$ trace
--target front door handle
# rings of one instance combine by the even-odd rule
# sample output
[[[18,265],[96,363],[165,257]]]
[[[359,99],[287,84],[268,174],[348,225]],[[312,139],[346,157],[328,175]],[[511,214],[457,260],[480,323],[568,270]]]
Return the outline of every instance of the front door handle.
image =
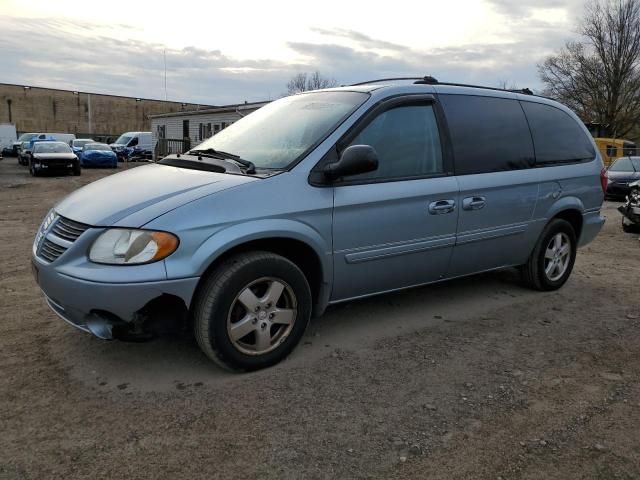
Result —
[[[464,210],[477,210],[482,209],[485,205],[486,201],[485,197],[481,196],[474,196],[468,197],[463,199],[462,206]]]
[[[439,200],[433,202],[429,204],[429,213],[435,215],[440,214],[444,214],[452,212],[455,210],[455,200]]]

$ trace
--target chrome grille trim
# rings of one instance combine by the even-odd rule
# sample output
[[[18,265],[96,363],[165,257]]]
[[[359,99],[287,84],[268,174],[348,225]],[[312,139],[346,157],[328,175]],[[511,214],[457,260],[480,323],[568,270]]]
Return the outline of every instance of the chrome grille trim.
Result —
[[[61,246],[50,241],[49,239],[45,238],[43,241],[39,250],[39,256],[44,259],[51,263],[55,260],[67,250],[65,247]]]
[[[43,231],[44,237],[41,241],[37,251],[37,256],[49,263],[53,262],[59,257],[66,252],[71,243],[75,242],[90,226],[82,223],[71,220],[61,216],[57,216],[50,227],[49,232],[51,239],[47,238],[47,234]],[[62,242],[66,245],[61,245]]]
[[[91,226],[84,224],[60,216],[54,224],[51,230],[53,234],[68,241],[73,242]]]

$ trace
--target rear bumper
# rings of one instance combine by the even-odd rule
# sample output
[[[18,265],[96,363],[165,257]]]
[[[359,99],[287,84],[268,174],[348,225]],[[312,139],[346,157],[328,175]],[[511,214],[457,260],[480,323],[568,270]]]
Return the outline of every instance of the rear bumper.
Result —
[[[605,218],[601,216],[600,209],[590,211],[586,211],[583,215],[583,223],[582,230],[579,241],[579,246],[583,246],[593,241],[602,228],[605,222]]]

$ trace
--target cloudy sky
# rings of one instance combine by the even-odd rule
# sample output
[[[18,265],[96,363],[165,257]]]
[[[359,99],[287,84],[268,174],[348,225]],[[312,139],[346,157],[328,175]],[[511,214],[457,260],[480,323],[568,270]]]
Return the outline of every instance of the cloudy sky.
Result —
[[[370,2],[326,0],[317,4],[279,0],[264,2],[208,2],[192,0],[161,2],[70,0],[0,0],[0,83],[13,83],[151,98],[164,98],[164,60],[166,55],[168,99],[216,105],[280,97],[285,92],[288,79],[295,73],[316,70],[342,84],[389,76],[432,75],[443,81],[495,85],[503,81],[522,87],[540,88],[535,64],[561,46],[566,39],[575,37],[575,23],[584,3],[577,0],[540,0],[414,1]]]

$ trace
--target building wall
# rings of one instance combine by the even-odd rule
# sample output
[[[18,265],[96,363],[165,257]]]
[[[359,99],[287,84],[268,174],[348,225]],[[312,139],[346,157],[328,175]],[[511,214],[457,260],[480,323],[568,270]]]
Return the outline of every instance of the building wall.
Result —
[[[26,88],[20,85],[0,84],[0,123],[14,123],[18,132],[47,132],[104,135],[117,135],[129,131],[149,131],[151,127],[149,115],[200,109],[201,105],[107,95],[34,87]]]
[[[259,108],[257,105],[255,108],[242,108],[242,114],[235,111],[215,112],[196,114],[192,113],[181,115],[151,118],[151,130],[153,137],[154,145],[157,141],[159,128],[164,127],[165,131],[165,138],[172,139],[183,139],[183,121],[189,120],[189,136],[192,146],[196,146],[208,137],[209,127],[212,135],[216,132],[216,124],[218,127],[218,131],[231,124]],[[204,134],[200,136],[200,124],[203,125]]]

